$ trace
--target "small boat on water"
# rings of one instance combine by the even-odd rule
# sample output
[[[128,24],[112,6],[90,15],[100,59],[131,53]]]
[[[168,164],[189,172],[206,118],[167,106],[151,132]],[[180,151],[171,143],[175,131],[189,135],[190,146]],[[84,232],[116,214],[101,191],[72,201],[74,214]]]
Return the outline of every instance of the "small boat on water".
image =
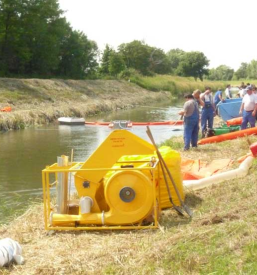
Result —
[[[235,98],[233,99],[226,99],[222,102],[221,100],[217,105],[218,113],[221,118],[225,121],[239,117],[241,117],[241,115],[239,113],[240,107],[242,102],[242,98]]]
[[[70,117],[62,117],[58,118],[58,120],[59,124],[64,125],[85,125],[85,120],[84,118]]]

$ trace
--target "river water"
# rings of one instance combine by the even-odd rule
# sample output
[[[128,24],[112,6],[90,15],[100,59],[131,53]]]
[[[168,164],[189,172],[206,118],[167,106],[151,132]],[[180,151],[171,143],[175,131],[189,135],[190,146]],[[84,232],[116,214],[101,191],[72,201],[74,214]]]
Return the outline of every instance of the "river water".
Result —
[[[57,161],[57,156],[63,155],[71,155],[72,148],[74,152],[74,161],[85,161],[101,143],[112,131],[108,126],[73,126],[59,125],[56,123],[51,125],[36,127],[18,131],[11,131],[0,134],[0,223],[5,223],[11,215],[18,215],[32,203],[36,201],[42,200],[42,191],[41,172],[47,165],[51,165]],[[178,112],[182,107],[170,107],[166,104],[158,107],[154,106],[143,106],[128,110],[121,110],[111,113],[88,118],[88,121],[109,121],[116,120],[147,121],[179,120]],[[183,131],[182,126],[150,126],[151,130],[157,144],[160,143],[173,136],[182,135]],[[146,126],[133,126],[129,131],[150,142],[146,132]]]

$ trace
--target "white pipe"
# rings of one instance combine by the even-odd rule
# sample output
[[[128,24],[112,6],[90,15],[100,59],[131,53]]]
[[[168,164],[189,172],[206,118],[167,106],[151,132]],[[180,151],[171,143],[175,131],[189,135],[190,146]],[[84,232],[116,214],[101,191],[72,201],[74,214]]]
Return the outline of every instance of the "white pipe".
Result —
[[[80,200],[80,210],[81,214],[87,214],[91,212],[91,208],[93,204],[93,201],[91,197],[85,196],[86,197],[81,197]]]
[[[67,212],[67,208],[68,190],[68,178],[67,173],[62,172],[58,172],[57,175],[58,182],[57,189],[57,213],[64,214],[68,213]],[[57,163],[59,167],[63,167],[68,166],[68,156],[62,155],[61,157],[57,157]]]
[[[239,168],[211,176],[197,180],[184,180],[183,183],[184,187],[190,190],[197,190],[211,185],[215,183],[219,183],[223,181],[228,180],[235,178],[238,178],[246,176],[250,167],[251,166],[254,159],[252,156],[249,156],[240,164]]]

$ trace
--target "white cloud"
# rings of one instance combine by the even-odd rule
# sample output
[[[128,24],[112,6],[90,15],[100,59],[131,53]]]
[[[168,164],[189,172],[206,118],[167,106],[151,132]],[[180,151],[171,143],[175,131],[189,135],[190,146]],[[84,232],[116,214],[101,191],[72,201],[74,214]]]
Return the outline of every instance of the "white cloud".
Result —
[[[254,59],[257,60],[256,40],[256,19],[254,15],[257,7],[257,1],[253,0],[164,0],[107,0],[59,0],[60,8],[66,11],[65,16],[73,28],[84,32],[90,39],[95,41],[102,51],[107,43],[116,48],[120,43],[126,43],[136,40],[143,40],[149,45],[161,48],[165,51],[176,48],[179,48],[186,51],[200,51],[204,53],[210,61],[210,67],[216,67],[223,64],[235,69],[239,67],[242,62],[249,62]]]

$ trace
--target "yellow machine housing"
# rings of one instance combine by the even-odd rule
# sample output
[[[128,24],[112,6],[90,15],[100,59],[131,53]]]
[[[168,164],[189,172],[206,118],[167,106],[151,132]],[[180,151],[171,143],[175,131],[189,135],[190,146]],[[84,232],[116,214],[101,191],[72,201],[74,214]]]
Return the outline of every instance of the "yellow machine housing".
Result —
[[[62,156],[63,161],[61,165],[57,163],[47,167],[42,171],[45,223],[46,230],[65,230],[69,229],[76,230],[126,229],[154,228],[158,227],[158,220],[160,209],[172,206],[167,199],[167,190],[163,189],[164,182],[158,159],[155,153],[153,145],[126,130],[114,130],[89,158],[84,163],[68,162],[66,156]],[[70,199],[69,186],[73,181],[77,192],[77,198]],[[57,203],[52,199],[50,189],[56,187],[57,193]],[[181,176],[178,180],[176,177],[177,185],[184,199]],[[178,200],[174,194],[174,190],[170,184],[173,199],[178,206]],[[176,161],[176,168],[179,172],[180,176],[180,156]],[[170,156],[167,148],[163,151]]]

